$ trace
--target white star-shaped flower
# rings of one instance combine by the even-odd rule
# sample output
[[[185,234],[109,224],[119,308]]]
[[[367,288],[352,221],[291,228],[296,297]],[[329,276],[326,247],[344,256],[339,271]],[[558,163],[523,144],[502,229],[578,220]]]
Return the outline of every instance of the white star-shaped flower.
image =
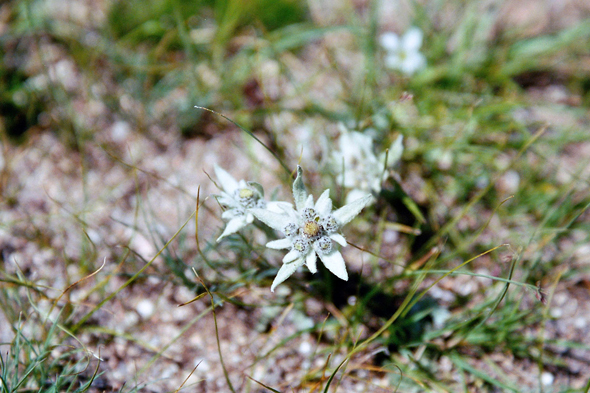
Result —
[[[422,69],[426,66],[426,58],[419,50],[422,44],[423,34],[421,30],[416,27],[412,27],[400,38],[397,34],[390,32],[385,33],[381,35],[379,41],[382,47],[386,50],[385,65],[390,68],[399,70],[406,74],[411,75]]]
[[[291,204],[284,202],[266,202],[264,199],[264,191],[262,186],[255,182],[247,182],[243,180],[237,181],[227,172],[215,164],[214,169],[222,190],[219,195],[216,195],[218,202],[226,209],[222,214],[222,218],[228,221],[224,230],[217,240],[217,243],[223,238],[236,232],[254,221],[254,217],[251,212],[251,208],[268,209],[277,212],[283,212],[281,207],[291,207]]]
[[[389,168],[400,159],[403,152],[403,136],[400,135],[391,145],[387,153],[383,152],[378,156],[374,153],[373,140],[369,135],[354,131],[350,131],[343,127],[339,139],[339,145],[340,151],[335,152],[333,156],[333,167],[338,175],[337,180],[342,186],[351,190],[348,194],[346,199],[347,203],[351,202],[371,192],[380,193],[382,182],[386,179],[388,175],[384,168]],[[387,162],[384,161],[387,154]]]
[[[303,184],[301,167],[297,167],[297,177],[293,184],[293,193],[296,209],[282,205],[283,215],[266,209],[255,208],[250,210],[255,217],[272,228],[283,233],[285,238],[269,242],[266,246],[273,249],[290,249],[283,259],[283,264],[271,286],[271,291],[290,276],[304,263],[312,273],[317,272],[316,262],[318,256],[327,269],[343,280],[348,280],[348,275],[342,255],[332,242],[335,242],[343,247],[347,245],[346,241],[343,235],[339,233],[340,228],[357,216],[364,207],[370,203],[373,197],[367,195],[332,212],[332,202],[329,196],[329,190],[324,191],[315,203],[312,195],[308,195]]]

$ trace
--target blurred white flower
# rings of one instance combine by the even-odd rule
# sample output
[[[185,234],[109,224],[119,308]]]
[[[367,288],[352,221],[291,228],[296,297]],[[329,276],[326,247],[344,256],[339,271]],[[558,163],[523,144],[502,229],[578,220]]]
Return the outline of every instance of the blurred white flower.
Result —
[[[380,36],[379,41],[381,45],[386,51],[385,64],[388,68],[399,70],[408,75],[412,75],[426,66],[426,58],[419,50],[422,44],[423,34],[421,30],[413,26],[400,38],[397,34],[390,32],[385,33]]]
[[[238,231],[254,221],[254,217],[250,211],[252,208],[267,209],[282,213],[281,206],[291,207],[291,204],[284,202],[266,202],[264,199],[264,191],[261,185],[255,182],[247,182],[243,180],[237,181],[227,172],[215,164],[214,168],[217,178],[223,191],[218,195],[216,195],[218,202],[226,209],[222,214],[222,218],[228,221],[224,230],[217,240],[217,243],[223,238]]]
[[[348,280],[348,275],[342,255],[334,246],[333,241],[343,247],[347,245],[346,241],[343,235],[339,233],[340,228],[357,216],[364,207],[374,198],[370,195],[365,195],[361,198],[332,212],[332,202],[329,196],[329,190],[324,191],[315,203],[312,195],[308,195],[303,184],[301,167],[297,167],[297,177],[293,184],[293,193],[296,209],[291,206],[282,205],[283,215],[266,209],[255,208],[250,210],[255,217],[270,227],[285,234],[285,238],[269,242],[266,246],[273,249],[290,249],[283,259],[283,264],[271,286],[271,291],[290,276],[304,263],[312,273],[317,272],[317,259],[318,255],[325,267],[342,280]]]
[[[373,140],[370,136],[363,133],[348,130],[342,127],[339,142],[340,151],[333,153],[333,165],[335,170],[338,175],[337,180],[343,187],[350,189],[346,199],[346,203],[353,201],[368,193],[374,192],[378,194],[381,190],[381,185],[388,175],[386,169],[391,167],[400,159],[403,152],[403,137],[401,134],[391,145],[387,153],[383,152],[378,156],[374,153]],[[384,161],[387,154],[387,162]]]

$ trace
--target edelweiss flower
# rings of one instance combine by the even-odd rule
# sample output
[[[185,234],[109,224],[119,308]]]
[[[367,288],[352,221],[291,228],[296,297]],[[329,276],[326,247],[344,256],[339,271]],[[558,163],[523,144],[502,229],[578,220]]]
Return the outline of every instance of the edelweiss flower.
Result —
[[[384,152],[377,157],[374,152],[373,144],[373,140],[369,135],[354,131],[350,131],[343,127],[339,140],[340,151],[334,153],[333,158],[333,166],[338,175],[337,181],[345,187],[351,189],[346,198],[347,203],[351,202],[371,192],[379,193],[381,189],[381,185],[388,175],[384,168],[390,168],[394,163],[400,159],[403,151],[403,136],[400,135],[391,145],[387,154],[387,162],[385,162],[386,153]]]
[[[385,33],[381,35],[379,40],[382,47],[386,50],[385,63],[387,67],[399,70],[406,74],[410,75],[426,66],[426,60],[424,56],[419,50],[422,44],[423,34],[421,30],[413,26],[400,38],[397,34],[390,32]]]
[[[343,280],[349,280],[342,254],[335,248],[334,241],[343,247],[347,245],[345,238],[339,233],[340,228],[352,220],[372,199],[372,195],[367,195],[332,212],[332,202],[329,196],[329,190],[324,191],[314,205],[313,195],[307,195],[302,178],[302,169],[298,165],[297,176],[293,184],[293,192],[296,208],[282,206],[284,213],[280,214],[264,209],[251,209],[252,214],[261,221],[272,228],[283,233],[286,238],[269,242],[266,246],[275,249],[290,249],[283,259],[283,264],[271,286],[271,291],[290,276],[301,266],[305,263],[312,273],[317,272],[317,255],[329,271]]]
[[[217,177],[223,190],[217,197],[219,203],[226,209],[222,214],[222,218],[228,221],[224,230],[217,240],[218,243],[222,238],[234,233],[253,222],[254,218],[251,212],[251,208],[268,209],[275,211],[282,211],[280,206],[289,207],[292,205],[285,202],[266,202],[264,199],[264,191],[261,185],[255,182],[236,181],[230,174],[215,164],[214,169]]]

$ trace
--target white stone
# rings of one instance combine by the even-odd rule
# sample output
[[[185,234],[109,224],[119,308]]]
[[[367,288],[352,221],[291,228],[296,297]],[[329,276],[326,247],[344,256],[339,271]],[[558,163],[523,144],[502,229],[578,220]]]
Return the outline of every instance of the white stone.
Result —
[[[122,142],[126,140],[131,131],[131,128],[128,122],[122,121],[116,121],[112,126],[110,131],[111,137],[115,142]]]
[[[554,380],[554,375],[548,372],[543,372],[541,375],[541,383],[545,386],[549,386],[553,384]]]
[[[586,319],[586,318],[579,316],[581,317],[577,317],[574,321],[574,326],[579,329],[582,329],[586,327],[588,323],[588,322]]]
[[[307,355],[311,353],[312,349],[312,345],[307,341],[304,341],[300,344],[299,349],[300,354],[305,355]]]
[[[513,170],[509,170],[499,179],[498,184],[498,188],[505,193],[512,194],[518,191],[519,186],[520,182],[520,176],[517,172]]]
[[[550,310],[550,314],[552,318],[557,318],[555,319],[562,317],[563,313],[561,308],[553,308]]]
[[[383,242],[388,244],[392,244],[397,242],[399,238],[398,232],[393,230],[385,230],[383,234]]]
[[[206,359],[202,359],[198,364],[197,370],[201,371],[202,372],[206,372],[210,371],[210,366]]]
[[[154,311],[154,307],[153,302],[147,299],[143,299],[138,303],[136,307],[136,311],[139,313],[142,318],[146,319],[150,317],[153,313]]]

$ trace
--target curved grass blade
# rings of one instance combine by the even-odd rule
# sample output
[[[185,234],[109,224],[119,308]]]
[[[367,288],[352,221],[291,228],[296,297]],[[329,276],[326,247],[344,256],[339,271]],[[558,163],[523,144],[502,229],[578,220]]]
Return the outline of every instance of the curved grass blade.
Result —
[[[220,361],[224,374],[227,383],[230,390],[234,393],[236,392],[232,384],[226,367],[223,359],[220,342],[218,326],[216,317],[215,306],[215,302],[212,294],[207,287],[194,268],[192,269],[198,281],[203,286],[207,293],[210,297],[211,301],[211,308],[214,320],[216,339]]]
[[[268,151],[274,156],[287,173],[291,176],[292,172],[284,162],[278,156],[278,155],[267,146],[249,130],[239,124],[230,118],[223,114],[211,109],[204,107],[198,106],[194,106],[194,108],[205,110],[212,113],[222,117],[246,133],[259,143]]]
[[[257,380],[247,375],[245,376],[248,378],[259,385],[275,393],[281,393],[281,392],[273,388],[268,386]]]
[[[411,302],[407,308],[403,313],[402,316],[405,316],[410,309],[433,287],[437,284],[443,279],[454,272],[466,265],[478,258],[492,252],[501,247],[508,246],[509,248],[509,244],[502,244],[495,247],[477,255],[464,262],[451,270],[436,280],[424,290]]]
[[[97,274],[103,269],[106,264],[106,256],[103,260],[103,264],[97,270],[90,274],[78,280],[70,285],[64,290],[62,291],[61,295],[54,300],[50,309],[45,318],[49,318],[49,316],[61,298],[72,288],[81,282]]]
[[[202,360],[197,363],[197,364],[192,370],[179,387],[179,388],[174,391],[174,393],[178,393],[186,383],[188,380],[196,370],[200,364],[201,364]]]
[[[544,125],[529,139],[510,162],[508,166],[497,174],[496,178],[474,196],[463,208],[460,213],[456,215],[438,231],[438,236],[434,236],[426,245],[426,247],[432,247],[437,240],[448,233],[473,207],[480,200],[494,187],[497,179],[513,167],[534,142],[542,136],[548,128],[548,125]]]
[[[195,210],[191,215],[172,237],[170,239],[154,256],[150,261],[135,274],[130,278],[114,292],[112,293],[104,299],[89,312],[83,317],[80,320],[72,329],[72,333],[78,330],[93,314],[125,288],[137,279],[156,259],[170,244],[180,233],[184,228],[192,219],[196,212]]]

